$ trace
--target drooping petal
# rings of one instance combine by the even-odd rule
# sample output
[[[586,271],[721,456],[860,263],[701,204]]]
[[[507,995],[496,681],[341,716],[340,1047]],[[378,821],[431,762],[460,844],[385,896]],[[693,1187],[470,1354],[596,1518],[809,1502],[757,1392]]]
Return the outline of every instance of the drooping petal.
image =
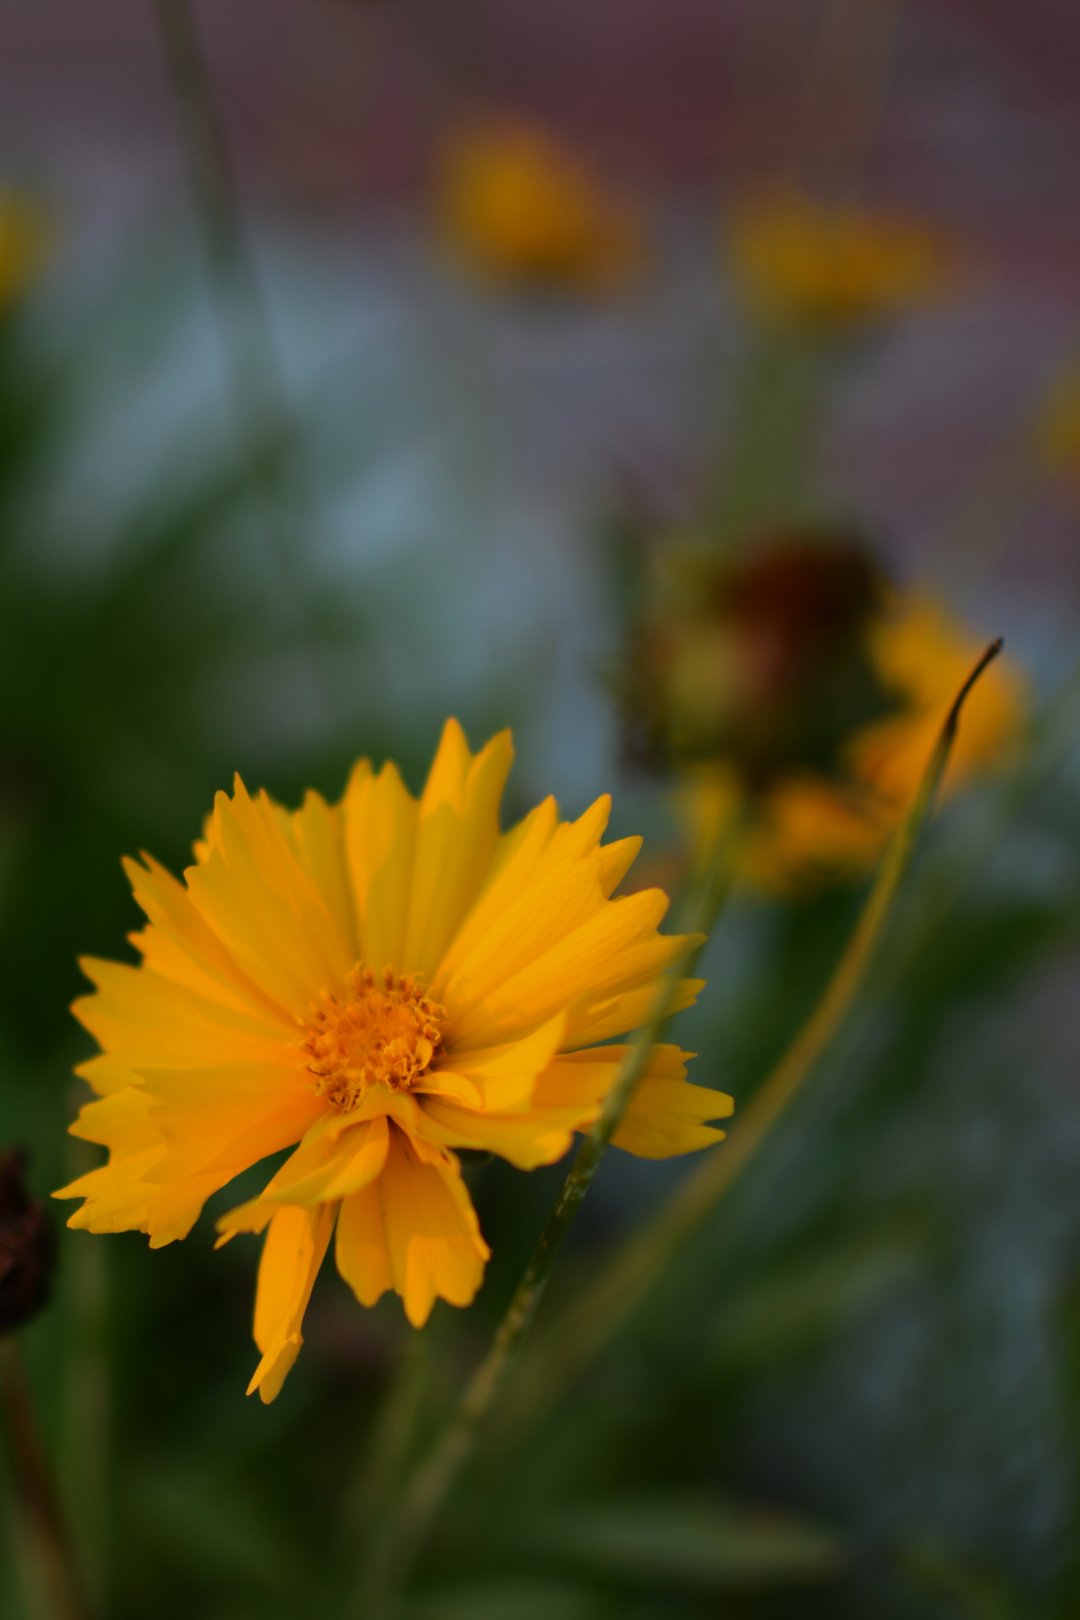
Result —
[[[455,1156],[446,1150],[413,1140],[395,1128],[385,1168],[378,1181],[342,1204],[343,1227],[337,1250],[339,1270],[363,1303],[371,1303],[390,1286],[401,1295],[408,1320],[417,1328],[425,1323],[437,1297],[461,1307],[470,1303],[480,1285],[488,1252]]]
[[[256,1199],[220,1219],[219,1231],[256,1230],[263,1212],[285,1204],[309,1207],[315,1204],[347,1197],[381,1175],[389,1147],[389,1125],[386,1115],[374,1116],[337,1133],[330,1127],[332,1116],[323,1118],[309,1133]]]
[[[337,1209],[335,1205],[323,1205],[313,1209],[282,1208],[270,1222],[259,1267],[253,1335],[262,1357],[248,1388],[249,1395],[257,1391],[266,1405],[275,1399],[296,1360],[303,1342],[301,1327],[312,1289],[332,1234]]]
[[[371,1307],[394,1286],[394,1276],[387,1239],[380,1179],[350,1194],[341,1204],[336,1235],[335,1260],[339,1273],[363,1306]]]

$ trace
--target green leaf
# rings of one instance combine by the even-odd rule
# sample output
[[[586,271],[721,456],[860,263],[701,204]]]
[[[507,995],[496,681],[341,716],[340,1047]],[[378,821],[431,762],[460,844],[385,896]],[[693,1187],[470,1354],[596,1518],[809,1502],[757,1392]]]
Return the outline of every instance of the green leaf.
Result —
[[[523,1532],[509,1532],[524,1550],[542,1555],[546,1569],[556,1564],[635,1584],[717,1589],[769,1588],[827,1582],[841,1573],[847,1559],[838,1536],[816,1523],[784,1513],[751,1509],[704,1495],[581,1502],[553,1511],[533,1514]]]
[[[894,1225],[857,1243],[832,1243],[825,1254],[805,1256],[755,1278],[719,1316],[713,1339],[714,1364],[726,1373],[749,1368],[754,1369],[812,1348],[828,1338],[845,1318],[869,1306],[916,1274],[924,1246],[919,1231],[899,1229]]]
[[[597,1620],[603,1610],[598,1608],[596,1593],[590,1589],[563,1582],[537,1578],[464,1582],[415,1599],[408,1607],[409,1620]]]

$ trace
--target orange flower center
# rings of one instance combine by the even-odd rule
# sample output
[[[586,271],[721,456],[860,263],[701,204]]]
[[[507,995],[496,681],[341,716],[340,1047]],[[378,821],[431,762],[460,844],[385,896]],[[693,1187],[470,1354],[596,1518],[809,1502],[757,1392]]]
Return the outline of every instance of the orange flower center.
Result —
[[[442,1048],[445,1019],[444,1008],[429,998],[412,975],[398,975],[389,967],[379,976],[359,963],[349,974],[345,995],[324,994],[308,1025],[302,1048],[309,1059],[308,1068],[316,1078],[315,1090],[343,1112],[357,1106],[371,1085],[383,1085],[398,1091],[412,1089]]]

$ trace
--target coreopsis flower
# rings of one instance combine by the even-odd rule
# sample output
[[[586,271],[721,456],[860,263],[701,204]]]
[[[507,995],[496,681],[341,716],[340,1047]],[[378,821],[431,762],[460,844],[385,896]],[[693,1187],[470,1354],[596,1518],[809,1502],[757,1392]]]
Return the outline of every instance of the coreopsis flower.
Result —
[[[442,228],[449,245],[474,271],[497,283],[575,292],[607,291],[624,281],[640,261],[640,232],[630,213],[607,193],[581,160],[553,136],[527,124],[508,120],[468,126],[447,137],[440,155],[437,202]]]
[[[742,870],[746,880],[762,890],[786,893],[831,876],[858,874],[875,863],[916,789],[949,704],[983,648],[932,596],[892,585],[862,544],[850,537],[781,534],[768,537],[744,559],[700,547],[663,558],[664,574],[677,583],[653,590],[651,614],[637,630],[623,697],[635,741],[653,761],[677,768],[677,802],[696,846],[707,847],[736,816],[745,824]],[[1008,759],[1022,736],[1027,707],[1024,680],[1009,666],[997,665],[973,693],[950,763],[951,787]]]
[[[26,1158],[22,1152],[15,1150],[0,1155],[0,1337],[7,1335],[31,1320],[48,1303],[56,1264],[55,1228],[41,1202],[30,1194],[25,1180]]]
[[[889,213],[820,203],[791,188],[748,200],[735,210],[724,240],[724,252],[740,294],[752,312],[767,323],[796,326],[816,333],[841,335],[863,328],[939,294],[947,279],[946,253],[939,238],[922,222]]]
[[[40,273],[46,259],[49,233],[44,214],[33,202],[13,191],[0,190],[0,318],[17,303]]]
[[[338,805],[312,793],[292,812],[236,783],[233,795],[220,794],[194,862],[180,883],[148,856],[126,867],[149,924],[135,936],[139,965],[89,960],[83,966],[97,988],[74,1008],[102,1050],[79,1070],[97,1094],[71,1129],[110,1149],[110,1161],[60,1192],[86,1200],[69,1224],[98,1232],[140,1229],[154,1248],[186,1236],[209,1196],[266,1155],[292,1150],[258,1196],[220,1217],[221,1238],[265,1232],[253,1328],[262,1357],[249,1388],[272,1400],[298,1355],[304,1310],[331,1240],[339,1272],[365,1306],[396,1290],[412,1325],[422,1326],[438,1297],[463,1307],[476,1295],[488,1255],[456,1150],[487,1150],[524,1169],[552,1162],[597,1116],[627,1048],[606,1043],[647,1020],[659,980],[684,950],[685,940],[657,932],[668,902],[658,890],[614,897],[641,843],[633,838],[602,844],[610,803],[602,797],[576,821],[564,822],[549,797],[508,832],[499,831],[499,803],[513,752],[506,732],[473,756],[457,723],[449,721],[420,799],[411,797],[394,765],[357,764]],[[706,1122],[730,1113],[730,1098],[685,1080],[686,1053],[658,1045],[615,1141],[633,1153],[661,1157],[704,1147],[723,1134]],[[689,1005],[701,984],[686,980],[678,1004]]]

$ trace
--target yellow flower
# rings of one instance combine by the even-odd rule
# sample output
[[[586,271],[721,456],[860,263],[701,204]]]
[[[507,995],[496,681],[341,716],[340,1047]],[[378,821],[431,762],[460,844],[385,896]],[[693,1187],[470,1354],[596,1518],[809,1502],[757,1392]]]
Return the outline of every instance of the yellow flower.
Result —
[[[525,1169],[551,1162],[596,1118],[626,1049],[606,1042],[646,1021],[659,980],[686,942],[657,932],[668,902],[658,890],[612,898],[641,845],[635,837],[602,844],[610,803],[602,797],[575,822],[562,822],[550,797],[507,833],[499,832],[499,803],[513,752],[506,732],[473,757],[457,722],[448,722],[420,800],[411,797],[392,763],[376,772],[362,759],[337,806],[311,792],[294,813],[236,783],[233,795],[219,794],[206,836],[181,884],[148,856],[126,868],[149,925],[134,937],[141,963],[85,962],[96,991],[74,1007],[102,1050],[79,1070],[97,1094],[71,1129],[110,1149],[110,1160],[58,1194],[86,1199],[69,1224],[96,1232],[141,1229],[156,1247],[186,1236],[209,1196],[266,1155],[294,1149],[258,1196],[219,1219],[221,1242],[240,1232],[266,1232],[257,1290],[255,1336],[262,1358],[249,1388],[273,1400],[299,1353],[303,1313],[332,1235],[338,1270],[363,1305],[394,1289],[414,1327],[424,1324],[437,1297],[465,1307],[479,1288],[488,1255],[454,1149],[490,1151]],[[658,1045],[615,1142],[634,1153],[656,1158],[704,1147],[723,1134],[705,1123],[731,1112],[730,1098],[685,1081],[685,1053]],[[678,1004],[692,1002],[701,982],[686,980]]]
[[[443,229],[449,243],[473,270],[497,282],[551,286],[570,291],[606,291],[621,282],[636,268],[640,254],[639,230],[628,212],[612,200],[574,155],[551,136],[529,125],[506,121],[467,127],[446,140],[442,154],[438,201]]]
[[[736,210],[724,245],[738,289],[750,308],[766,322],[797,325],[814,331],[845,332],[887,317],[938,293],[946,280],[943,247],[927,226],[901,216],[819,204],[794,190],[784,190],[746,202]]]
[[[0,315],[15,305],[39,274],[46,258],[48,235],[47,225],[40,209],[26,199],[11,191],[0,191]]]
[[[916,790],[949,706],[984,647],[926,593],[897,593],[867,631],[871,664],[892,705],[884,716],[852,730],[836,774],[795,770],[777,776],[755,798],[743,869],[746,880],[763,891],[786,896],[830,876],[855,875],[875,864]],[[947,786],[955,788],[974,775],[1006,763],[1021,738],[1028,709],[1026,681],[1011,665],[997,664],[987,674],[969,700],[951,759]],[[730,762],[701,763],[685,773],[679,794],[680,806],[695,843],[713,839],[746,801],[745,778]]]
[[[1053,474],[1069,474],[1080,479],[1080,370],[1071,368],[1060,377],[1048,394],[1036,421],[1036,452],[1046,470]]]

